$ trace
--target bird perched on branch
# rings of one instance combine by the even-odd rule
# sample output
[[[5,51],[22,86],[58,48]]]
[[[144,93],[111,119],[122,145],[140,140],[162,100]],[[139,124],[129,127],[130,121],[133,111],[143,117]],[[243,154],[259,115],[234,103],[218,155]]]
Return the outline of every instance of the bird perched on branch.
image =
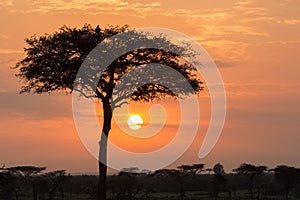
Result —
[[[95,31],[98,35],[100,32],[100,28],[98,24],[95,30]]]

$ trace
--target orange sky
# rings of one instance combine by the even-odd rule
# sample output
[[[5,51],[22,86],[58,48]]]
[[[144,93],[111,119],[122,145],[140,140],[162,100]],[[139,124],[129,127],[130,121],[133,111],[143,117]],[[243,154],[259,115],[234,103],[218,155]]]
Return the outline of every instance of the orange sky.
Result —
[[[63,94],[47,95],[18,95],[21,84],[14,76],[15,70],[9,69],[23,56],[24,38],[35,34],[39,35],[56,31],[61,25],[81,26],[85,23],[103,26],[108,24],[117,25],[129,24],[133,28],[150,26],[169,28],[184,33],[203,45],[216,62],[224,79],[228,101],[227,119],[220,139],[211,153],[201,161],[197,156],[209,116],[208,112],[204,111],[203,127],[190,149],[175,163],[171,167],[184,163],[188,164],[199,162],[206,163],[208,168],[220,161],[228,171],[243,162],[267,165],[271,167],[281,163],[300,167],[299,147],[300,143],[300,86],[300,55],[300,2],[296,0],[263,1],[259,0],[213,0],[209,1],[189,0],[184,1],[154,0],[137,1],[105,0],[1,0],[0,5],[0,119],[0,162],[10,166],[27,164],[46,166],[50,169],[66,169],[70,172],[97,172],[97,161],[86,151],[77,134],[72,117],[71,97]],[[200,99],[200,106],[207,110],[208,101],[204,95]],[[169,107],[168,112],[176,112],[176,106]],[[173,131],[168,125],[165,131]]]

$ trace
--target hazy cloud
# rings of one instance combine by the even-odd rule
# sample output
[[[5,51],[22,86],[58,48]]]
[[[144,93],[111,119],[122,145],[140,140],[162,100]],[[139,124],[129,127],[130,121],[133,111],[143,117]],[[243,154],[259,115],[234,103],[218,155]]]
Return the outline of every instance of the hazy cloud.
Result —
[[[32,120],[33,119],[38,120],[58,118],[64,117],[65,118],[72,118],[71,103],[71,97],[65,97],[61,95],[38,95],[20,94],[16,92],[0,92],[0,117],[11,118],[20,118]]]
[[[11,0],[2,0],[0,3],[0,7],[9,7],[13,5],[13,1]]]
[[[45,14],[64,13],[68,12],[69,14],[82,13],[94,15],[106,13],[105,14],[119,15],[121,11],[128,11],[135,12],[138,16],[146,14],[146,12],[151,12],[155,8],[159,6],[160,4],[156,2],[145,3],[135,2],[130,2],[118,0],[88,0],[84,1],[80,0],[45,0],[41,1],[37,0],[30,1],[26,0],[22,1],[18,0],[20,1],[8,2],[0,4],[0,9],[1,7],[10,11],[10,12],[31,13]]]
[[[299,20],[295,19],[284,19],[283,21],[279,21],[279,23],[283,23],[289,25],[295,25],[299,23]]]

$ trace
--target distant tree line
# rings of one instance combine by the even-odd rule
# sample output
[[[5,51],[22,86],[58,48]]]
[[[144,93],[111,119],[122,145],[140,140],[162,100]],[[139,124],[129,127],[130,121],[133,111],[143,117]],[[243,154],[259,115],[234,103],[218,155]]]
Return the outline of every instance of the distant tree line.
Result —
[[[140,170],[135,167],[122,169],[118,174],[108,176],[108,194],[107,199],[116,200],[158,200],[156,199],[181,200],[212,199],[258,199],[300,199],[300,169],[293,167],[284,165],[280,165],[272,169],[268,169],[267,166],[244,163],[237,168],[233,169],[231,173],[226,173],[222,164],[218,163],[211,168],[205,168],[204,164],[181,165],[174,169],[162,169],[152,172],[148,170]],[[7,167],[3,166],[0,169],[0,200],[21,200],[25,199],[42,200],[56,200],[81,199],[85,200],[89,199],[94,200],[97,194],[97,176],[93,175],[73,175],[67,174],[65,170],[57,170],[45,173],[46,167],[26,166]]]

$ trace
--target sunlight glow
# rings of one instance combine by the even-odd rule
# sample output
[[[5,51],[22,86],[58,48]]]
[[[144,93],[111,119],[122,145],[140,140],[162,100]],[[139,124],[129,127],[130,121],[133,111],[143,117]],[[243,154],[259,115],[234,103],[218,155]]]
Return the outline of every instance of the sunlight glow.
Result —
[[[141,125],[143,124],[143,120],[139,115],[135,114],[133,115],[132,115],[129,117],[127,122],[129,127],[134,130],[137,130],[141,128],[142,127]]]

